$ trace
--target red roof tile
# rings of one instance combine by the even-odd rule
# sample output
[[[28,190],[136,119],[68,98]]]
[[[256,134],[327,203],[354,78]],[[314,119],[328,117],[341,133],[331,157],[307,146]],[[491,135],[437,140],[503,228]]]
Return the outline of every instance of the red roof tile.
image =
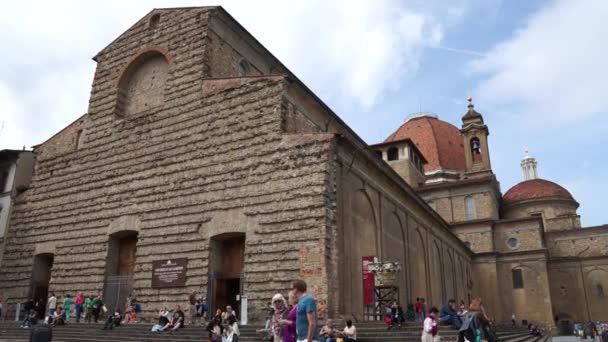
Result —
[[[519,183],[507,191],[503,197],[503,204],[508,205],[527,200],[534,199],[557,198],[565,199],[575,201],[571,194],[563,187],[553,182],[542,179],[534,179],[528,180]]]
[[[387,143],[408,138],[413,141],[428,162],[424,166],[425,172],[443,169],[462,171],[466,170],[463,142],[459,129],[451,124],[433,117],[426,116],[409,119],[383,142]]]

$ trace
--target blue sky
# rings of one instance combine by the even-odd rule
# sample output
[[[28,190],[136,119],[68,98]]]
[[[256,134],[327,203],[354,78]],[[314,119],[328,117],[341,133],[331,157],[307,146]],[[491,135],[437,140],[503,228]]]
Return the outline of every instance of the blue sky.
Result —
[[[475,0],[430,1],[365,0],[255,1],[238,0],[214,1],[110,1],[100,2],[65,1],[43,2],[25,1],[6,3],[0,17],[0,39],[3,49],[0,73],[0,148],[19,148],[40,143],[86,111],[95,64],[90,58],[154,7],[222,5],[317,94],[368,143],[380,142],[400,125],[409,114],[423,110],[436,113],[442,119],[459,126],[470,94],[489,127],[492,165],[504,192],[522,179],[519,163],[526,148],[539,161],[539,176],[565,186],[581,204],[579,211],[584,227],[608,223],[602,199],[608,191],[608,160],[604,147],[608,141],[608,98],[606,94],[608,71],[605,61],[608,50],[608,2],[599,0],[523,1]]]

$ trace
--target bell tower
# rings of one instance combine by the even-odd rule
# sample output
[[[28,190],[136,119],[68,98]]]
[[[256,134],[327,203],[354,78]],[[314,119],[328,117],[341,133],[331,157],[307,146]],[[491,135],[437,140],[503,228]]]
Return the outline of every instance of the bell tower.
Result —
[[[482,114],[476,111],[472,102],[472,98],[468,97],[468,110],[462,118],[462,127],[460,130],[463,140],[463,144],[465,151],[465,157],[466,165],[465,178],[487,176],[492,174],[489,151],[488,144],[488,139],[489,131],[483,120]]]

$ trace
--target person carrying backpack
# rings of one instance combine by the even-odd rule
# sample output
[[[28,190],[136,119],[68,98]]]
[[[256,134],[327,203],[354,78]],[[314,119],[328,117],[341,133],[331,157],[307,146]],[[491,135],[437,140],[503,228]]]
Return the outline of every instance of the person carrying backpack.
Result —
[[[493,342],[497,340],[490,327],[490,322],[483,310],[481,299],[474,299],[471,303],[468,311],[465,315],[461,326],[459,330],[458,342],[464,342],[465,339],[471,342],[480,342],[485,336],[488,342]]]

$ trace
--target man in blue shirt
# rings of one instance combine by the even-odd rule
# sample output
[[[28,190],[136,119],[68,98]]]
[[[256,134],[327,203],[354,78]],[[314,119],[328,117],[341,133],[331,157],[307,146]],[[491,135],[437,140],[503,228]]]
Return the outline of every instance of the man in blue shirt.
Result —
[[[317,328],[317,315],[316,300],[312,295],[307,293],[307,284],[302,280],[297,280],[292,283],[291,289],[298,299],[296,322],[297,342],[317,342],[319,339]]]

